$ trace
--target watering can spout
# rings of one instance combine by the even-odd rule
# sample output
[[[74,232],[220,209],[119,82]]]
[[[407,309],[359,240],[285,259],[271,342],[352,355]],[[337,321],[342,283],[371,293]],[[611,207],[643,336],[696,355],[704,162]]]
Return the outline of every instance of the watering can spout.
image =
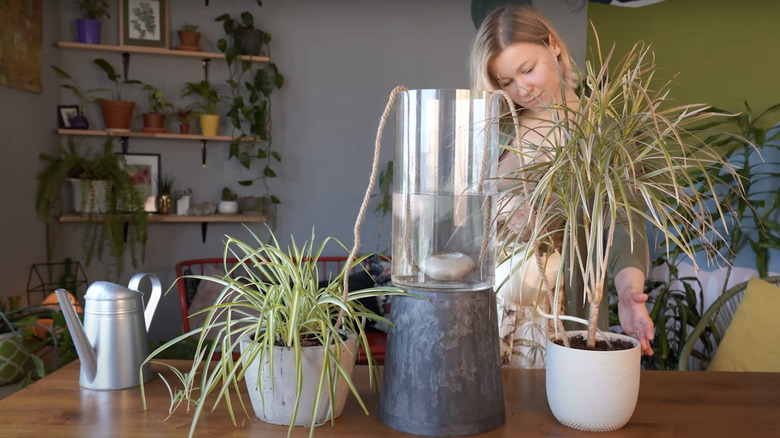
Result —
[[[97,362],[95,350],[90,343],[74,308],[67,291],[64,289],[57,289],[55,292],[58,299],[67,325],[70,332],[78,355],[81,362],[82,371],[85,371],[87,376],[90,381],[94,379],[97,372]]]

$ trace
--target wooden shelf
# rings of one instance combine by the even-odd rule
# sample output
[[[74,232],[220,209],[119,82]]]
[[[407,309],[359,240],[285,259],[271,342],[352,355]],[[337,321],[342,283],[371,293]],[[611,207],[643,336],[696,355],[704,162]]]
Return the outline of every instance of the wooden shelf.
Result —
[[[218,59],[225,59],[225,54],[214,52],[175,50],[137,46],[125,46],[101,44],[92,44],[64,41],[58,41],[57,46],[61,48],[115,52],[124,52],[131,53],[170,56],[188,57],[201,59],[205,58]],[[249,60],[253,62],[269,62],[271,58],[263,56],[239,56],[239,59]]]
[[[265,222],[265,216],[243,214],[235,215],[218,214],[206,216],[193,216],[163,215],[153,214],[148,217],[148,223],[243,223],[254,223]],[[75,215],[64,215],[59,217],[59,222],[68,223],[103,222],[102,216],[96,216],[92,217]]]
[[[236,138],[232,136],[210,136],[187,134],[163,133],[153,133],[133,131],[117,131],[95,130],[61,129],[58,129],[56,133],[64,135],[97,136],[129,137],[140,138],[172,139],[179,140],[197,140],[220,141],[232,141]],[[247,142],[256,141],[254,138],[244,137],[240,139]]]

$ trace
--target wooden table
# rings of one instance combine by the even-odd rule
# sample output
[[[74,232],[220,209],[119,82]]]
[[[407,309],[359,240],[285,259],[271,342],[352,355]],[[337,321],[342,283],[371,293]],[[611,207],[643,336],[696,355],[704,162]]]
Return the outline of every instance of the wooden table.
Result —
[[[507,421],[503,427],[479,436],[488,437],[620,437],[780,437],[780,373],[737,373],[658,371],[642,371],[638,405],[632,418],[624,428],[610,433],[584,433],[559,425],[552,415],[546,402],[544,370],[503,370]],[[5,437],[175,437],[187,436],[191,417],[182,409],[166,420],[170,396],[161,380],[156,378],[146,386],[150,410],[142,411],[139,388],[115,391],[94,391],[78,387],[78,362],[74,362],[26,388],[0,401],[0,436]],[[388,427],[376,420],[376,397],[368,385],[367,367],[357,367],[355,379],[373,416],[365,416],[351,396],[342,416],[337,418],[334,428],[327,424],[315,430],[315,437],[339,436],[376,437],[411,437]],[[203,414],[196,430],[197,436],[286,437],[287,428],[269,425],[237,412],[240,428],[233,428],[223,404],[215,412]],[[308,428],[296,428],[293,437],[308,437]],[[172,375],[164,365],[155,364],[154,371]],[[169,361],[177,365],[186,365],[185,361]]]

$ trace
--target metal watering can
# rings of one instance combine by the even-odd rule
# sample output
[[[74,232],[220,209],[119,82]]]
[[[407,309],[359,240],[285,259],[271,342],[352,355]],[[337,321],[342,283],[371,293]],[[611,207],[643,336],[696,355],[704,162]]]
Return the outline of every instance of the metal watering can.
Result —
[[[139,369],[149,353],[147,335],[153,315],[161,296],[161,285],[158,277],[153,274],[139,273],[132,277],[127,287],[109,282],[101,281],[91,284],[85,295],[85,307],[83,328],[65,289],[59,289],[55,291],[81,362],[79,385],[84,388],[100,390],[111,390],[127,388],[139,385]],[[148,305],[144,311],[143,294],[137,290],[141,280],[147,275],[150,279],[153,287]],[[143,366],[143,381],[147,382],[153,377],[150,364],[146,362]]]

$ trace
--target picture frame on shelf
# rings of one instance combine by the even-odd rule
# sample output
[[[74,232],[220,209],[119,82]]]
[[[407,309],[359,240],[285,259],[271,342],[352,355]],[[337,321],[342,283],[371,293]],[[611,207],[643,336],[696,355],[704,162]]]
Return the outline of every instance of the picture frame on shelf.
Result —
[[[119,0],[119,45],[140,46],[168,49],[170,48],[169,23],[169,9],[168,0]]]
[[[72,118],[79,115],[79,109],[78,105],[57,105],[58,123],[59,129],[73,129],[71,122]]]
[[[156,212],[157,183],[155,183],[160,175],[160,154],[144,153],[116,153],[125,157],[129,175],[132,181],[134,186],[144,200],[145,211],[150,212]]]

